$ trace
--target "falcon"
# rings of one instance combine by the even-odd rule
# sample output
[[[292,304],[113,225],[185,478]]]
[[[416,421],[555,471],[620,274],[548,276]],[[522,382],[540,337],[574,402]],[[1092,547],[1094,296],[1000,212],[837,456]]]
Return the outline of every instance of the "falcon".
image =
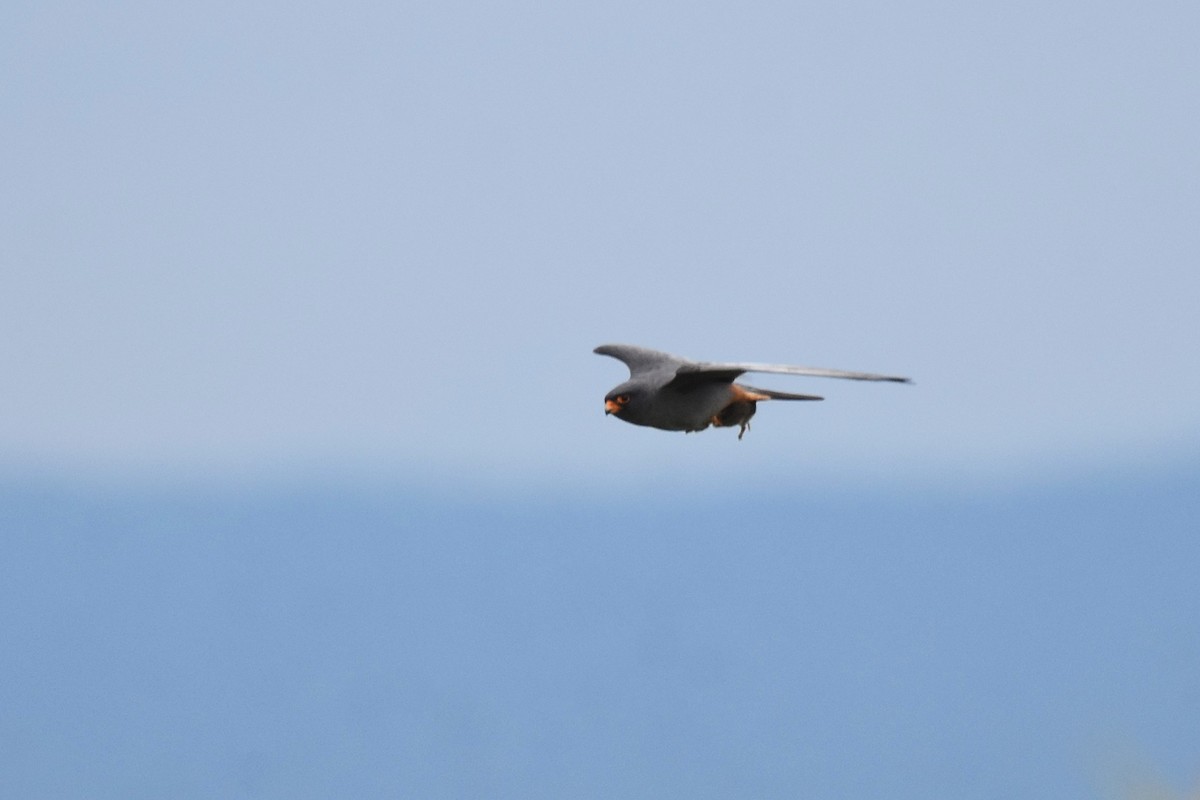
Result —
[[[612,389],[605,397],[605,412],[629,423],[672,431],[696,432],[711,427],[739,427],[738,440],[748,430],[758,402],[769,400],[823,400],[820,396],[762,389],[735,382],[743,374],[749,372],[837,378],[854,380],[910,383],[909,378],[824,368],[744,362],[727,363],[695,361],[656,350],[625,344],[608,344],[594,348],[594,353],[612,357],[624,363],[630,370],[630,379]]]

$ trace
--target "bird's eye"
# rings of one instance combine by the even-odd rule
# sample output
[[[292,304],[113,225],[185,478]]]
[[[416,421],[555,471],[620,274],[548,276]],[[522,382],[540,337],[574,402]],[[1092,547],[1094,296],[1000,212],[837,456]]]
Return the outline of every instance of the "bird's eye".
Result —
[[[623,405],[627,404],[631,397],[627,394],[621,394],[616,397],[615,400],[618,404]]]

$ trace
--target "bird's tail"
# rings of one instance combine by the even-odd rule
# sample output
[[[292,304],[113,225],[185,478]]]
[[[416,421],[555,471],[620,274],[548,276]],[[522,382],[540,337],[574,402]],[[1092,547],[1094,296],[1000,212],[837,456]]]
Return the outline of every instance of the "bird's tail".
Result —
[[[762,389],[740,384],[741,387],[749,392],[765,395],[768,399],[787,400],[800,400],[819,401],[825,399],[820,396],[782,392],[768,389]]]

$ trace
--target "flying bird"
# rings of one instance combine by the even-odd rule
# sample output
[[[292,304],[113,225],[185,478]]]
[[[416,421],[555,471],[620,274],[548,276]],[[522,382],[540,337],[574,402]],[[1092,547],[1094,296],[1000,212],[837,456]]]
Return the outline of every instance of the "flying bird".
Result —
[[[908,378],[822,368],[754,363],[698,362],[659,351],[631,345],[607,344],[595,348],[593,352],[618,359],[630,369],[630,378],[610,391],[605,397],[605,412],[633,424],[673,431],[696,432],[711,427],[739,426],[739,441],[749,427],[750,418],[755,414],[757,402],[768,400],[823,400],[820,396],[790,393],[753,387],[733,382],[744,373],[752,372],[910,383]]]

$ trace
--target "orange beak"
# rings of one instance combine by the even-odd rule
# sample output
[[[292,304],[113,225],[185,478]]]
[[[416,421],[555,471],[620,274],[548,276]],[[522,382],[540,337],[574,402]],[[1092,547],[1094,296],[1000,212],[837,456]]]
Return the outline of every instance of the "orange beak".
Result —
[[[622,405],[613,400],[605,400],[605,411],[606,415],[610,415],[616,413],[622,409]]]

